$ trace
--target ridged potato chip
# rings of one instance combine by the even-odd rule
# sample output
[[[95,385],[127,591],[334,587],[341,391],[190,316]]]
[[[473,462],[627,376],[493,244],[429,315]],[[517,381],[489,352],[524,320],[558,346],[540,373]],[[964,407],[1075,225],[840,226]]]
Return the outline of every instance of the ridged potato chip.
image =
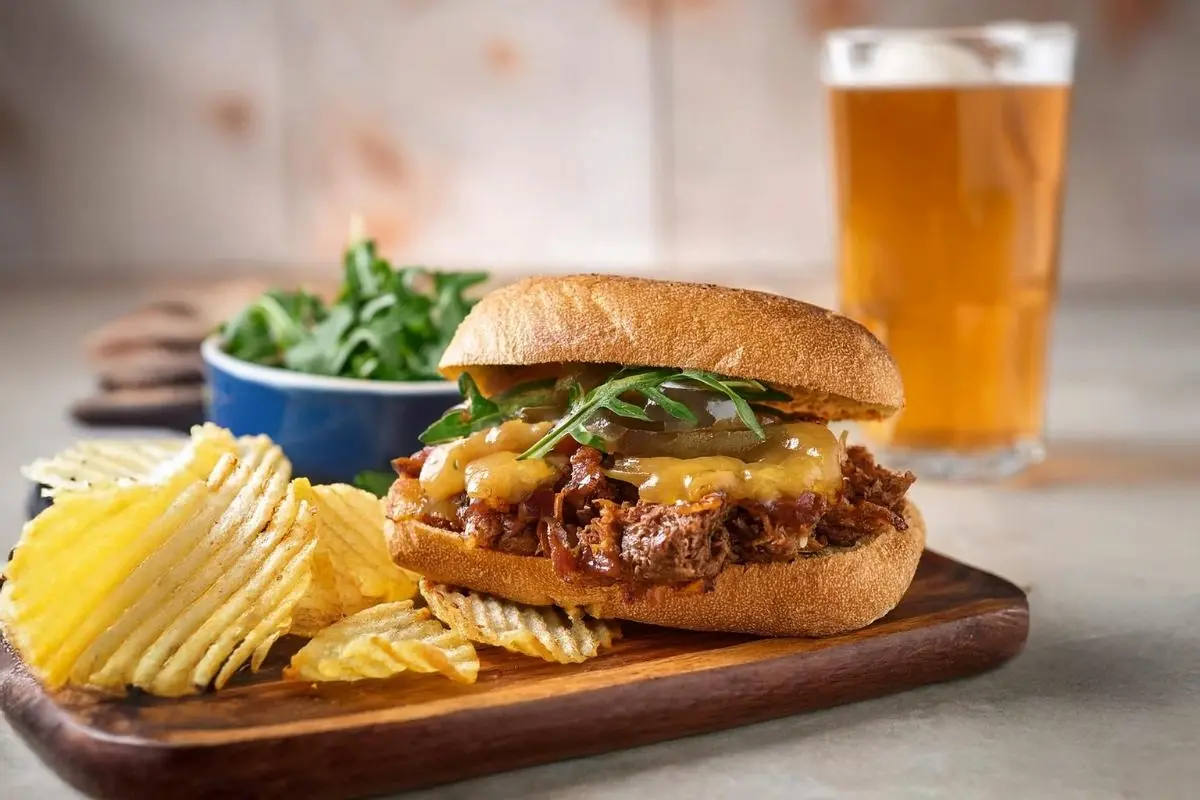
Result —
[[[411,599],[417,595],[417,576],[402,569],[392,561],[384,536],[384,512],[381,500],[371,493],[349,485],[335,484],[314,487],[318,511],[317,546],[313,562],[313,579],[308,592],[296,609],[291,632],[309,637],[340,619],[377,604]]]
[[[465,592],[421,579],[420,591],[434,615],[452,629],[470,640],[558,663],[579,663],[597,655],[602,648],[610,646],[622,634],[616,621],[595,619],[577,614],[569,614],[559,608],[528,606],[473,592]]]
[[[104,490],[124,486],[161,482],[180,469],[189,470],[197,480],[206,478],[221,455],[238,452],[239,443],[228,430],[207,423],[193,427],[190,439],[116,439],[83,441],[49,458],[39,459],[21,469],[22,476],[43,486],[42,496],[52,497],[71,492]],[[249,438],[241,439],[242,447],[248,446]]]
[[[43,495],[51,497],[63,492],[109,488],[146,482],[150,475],[164,462],[179,454],[187,444],[186,440],[139,440],[105,440],[83,441],[49,458],[37,460],[21,469],[22,476],[43,486]]]
[[[349,681],[373,678],[386,678],[405,671],[424,673],[438,672],[462,683],[475,683],[479,668],[478,657],[471,643],[433,618],[428,609],[415,609],[411,600],[376,605],[345,618],[318,633],[294,655],[284,674],[287,679],[315,681]]]
[[[180,696],[223,684],[248,660],[257,668],[271,644],[290,627],[292,611],[309,586],[316,525],[313,491],[306,481],[289,482],[290,466],[279,448],[262,436],[238,441],[238,456],[223,452],[202,481],[195,474],[224,447],[202,435],[185,463],[160,483],[62,494],[52,506],[26,525],[0,590],[0,624],[26,664],[50,689],[72,684],[119,692],[131,685],[160,696]]]

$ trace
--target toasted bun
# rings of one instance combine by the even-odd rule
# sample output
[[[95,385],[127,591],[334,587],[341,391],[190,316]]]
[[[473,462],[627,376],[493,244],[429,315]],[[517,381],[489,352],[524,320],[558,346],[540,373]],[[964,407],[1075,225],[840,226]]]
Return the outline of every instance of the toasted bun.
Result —
[[[773,294],[710,285],[599,275],[530,278],[493,291],[477,304],[457,330],[440,363],[440,371],[451,380],[466,371],[488,395],[519,382],[547,374],[547,367],[571,363],[600,363],[701,369],[730,376],[770,382],[794,397],[787,409],[817,414],[827,419],[880,419],[902,408],[904,397],[900,375],[886,347],[862,325],[826,309]]]
[[[580,587],[564,583],[555,573],[549,558],[513,555],[470,546],[462,536],[412,520],[387,521],[386,532],[392,557],[399,565],[418,572],[435,581],[482,592],[526,604],[581,608],[595,617],[629,620],[682,629],[740,632],[771,636],[828,636],[859,629],[880,618],[896,606],[912,581],[925,541],[924,521],[916,507],[909,502],[903,512],[910,528],[904,532],[892,530],[845,549],[831,549],[792,562],[726,566],[718,575],[710,592],[695,593],[666,589],[652,599],[629,600],[620,586]]]

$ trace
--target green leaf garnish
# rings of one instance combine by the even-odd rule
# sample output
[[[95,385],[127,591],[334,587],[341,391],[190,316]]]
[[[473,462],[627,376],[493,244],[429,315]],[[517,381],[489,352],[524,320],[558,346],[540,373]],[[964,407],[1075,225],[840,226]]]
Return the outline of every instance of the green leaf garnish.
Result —
[[[396,479],[396,474],[392,472],[370,470],[358,473],[353,480],[353,485],[370,492],[378,497],[386,497],[392,485]]]
[[[654,368],[626,368],[616,372],[608,380],[584,394],[573,384],[572,400],[566,413],[545,436],[520,455],[520,459],[545,457],[568,435],[583,444],[596,446],[597,437],[585,428],[601,411],[606,409],[620,416],[643,420],[651,419],[642,408],[621,398],[628,393],[639,393],[675,417],[695,422],[697,418],[685,405],[666,396],[661,387],[670,382],[692,382],[721,393],[732,399],[738,418],[762,441],[766,435],[748,400],[787,399],[787,395],[773,390],[758,382],[727,378],[714,373],[698,370],[677,370]]]
[[[790,400],[790,396],[780,391],[773,389],[759,381],[750,379],[731,379],[722,381],[726,386],[735,390],[742,396],[749,400],[762,401],[773,401],[778,402]]]
[[[521,409],[553,405],[556,397],[553,380],[545,380],[523,383],[490,399],[486,398],[479,389],[470,375],[464,372],[459,376],[458,387],[465,400],[450,409],[418,437],[425,444],[435,444],[463,437],[475,432],[492,427],[516,415]]]
[[[244,309],[224,326],[225,345],[227,352],[241,359],[272,366],[282,365],[287,349],[296,345],[306,338],[308,328],[321,322],[326,317],[326,311],[320,299],[303,291],[289,292],[274,290],[266,293]]]
[[[603,406],[623,417],[632,418],[644,421],[652,421],[652,418],[640,407],[631,403],[624,401],[617,397],[611,397],[604,402]]]
[[[695,424],[698,420],[694,413],[683,403],[668,396],[657,387],[646,386],[637,388],[639,392],[673,417]]]
[[[344,275],[337,299],[329,308],[316,296],[306,292],[268,291],[221,327],[225,352],[241,360],[313,374],[396,381],[441,380],[436,366],[454,333],[475,302],[464,295],[465,291],[489,277],[483,272],[437,272],[418,267],[395,268],[377,253],[375,242],[363,238],[349,245],[343,257]]]
[[[749,404],[736,390],[711,373],[695,370],[686,370],[682,374],[688,378],[721,393],[725,394],[733,403],[738,416],[749,429],[761,440],[765,440],[766,436],[761,425]]]
[[[466,401],[468,414],[473,418],[478,418],[500,412],[497,404],[487,399],[478,388],[474,381],[468,373],[464,372],[460,375],[458,383],[460,392]]]

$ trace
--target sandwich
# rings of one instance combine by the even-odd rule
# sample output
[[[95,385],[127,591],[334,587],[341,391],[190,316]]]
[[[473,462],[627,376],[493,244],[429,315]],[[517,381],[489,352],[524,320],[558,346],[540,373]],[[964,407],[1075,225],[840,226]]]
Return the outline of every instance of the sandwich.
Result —
[[[906,495],[914,476],[885,469],[862,447],[847,445],[828,423],[887,419],[904,405],[902,381],[887,348],[863,326],[831,311],[777,295],[699,284],[596,275],[532,278],[495,290],[474,306],[443,352],[438,371],[458,383],[463,399],[422,434],[423,450],[394,461],[397,477],[386,498],[387,536],[393,560],[435,582],[521,603],[670,627],[776,636],[827,636],[862,628],[892,610],[910,585],[924,545],[924,520]]]

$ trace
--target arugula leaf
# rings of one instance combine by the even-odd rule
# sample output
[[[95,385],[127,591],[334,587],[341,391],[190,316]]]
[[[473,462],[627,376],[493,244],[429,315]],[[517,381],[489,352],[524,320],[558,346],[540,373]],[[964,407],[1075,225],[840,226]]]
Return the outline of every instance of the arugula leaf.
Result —
[[[242,359],[275,366],[282,362],[285,350],[305,340],[308,326],[319,323],[327,314],[320,298],[303,291],[289,292],[274,290],[264,294],[223,326],[222,331],[228,353]]]
[[[279,350],[264,320],[256,307],[252,305],[246,308],[223,326],[222,331],[226,352],[240,359],[268,365],[279,358]]]
[[[605,381],[586,393],[575,377],[524,383],[489,399],[485,397],[467,373],[459,375],[459,390],[465,400],[450,409],[418,437],[425,444],[435,444],[459,438],[493,426],[513,417],[520,409],[554,405],[566,394],[566,412],[544,437],[520,455],[521,459],[544,456],[568,435],[582,444],[603,448],[604,442],[585,427],[600,411],[606,409],[620,416],[647,421],[652,419],[643,408],[625,399],[623,395],[640,394],[676,418],[695,423],[698,418],[685,404],[666,395],[661,387],[667,383],[691,382],[724,394],[732,400],[739,419],[761,440],[767,437],[750,404],[750,399],[787,399],[786,395],[755,381],[745,382],[698,370],[679,371],[660,368],[625,368],[614,373]]]
[[[652,418],[640,407],[631,403],[622,400],[618,397],[609,397],[603,402],[603,406],[616,413],[621,416],[646,421],[652,421]]]
[[[571,436],[577,441],[582,441],[576,434],[595,439],[592,433],[584,429],[584,424],[612,401],[634,388],[640,383],[656,386],[663,383],[663,379],[675,374],[672,370],[631,371],[622,370],[586,394],[578,394],[565,415],[549,432],[518,457],[519,459],[532,458],[542,458],[567,436]],[[579,384],[573,384],[577,389]]]
[[[626,368],[615,373],[606,381],[585,394],[578,390],[578,384],[573,384],[572,400],[567,412],[545,436],[520,455],[519,459],[544,457],[563,439],[570,436],[583,444],[597,446],[597,437],[584,427],[602,410],[607,409],[621,416],[645,420],[650,418],[643,409],[622,399],[622,395],[633,392],[641,394],[677,418],[696,421],[695,415],[683,404],[668,397],[660,388],[666,383],[690,381],[719,392],[730,398],[741,421],[762,441],[767,437],[744,393],[756,399],[787,399],[786,395],[755,381],[742,381],[699,370],[674,370],[654,368]]]
[[[358,473],[353,480],[353,485],[370,492],[378,497],[386,497],[392,485],[396,479],[396,474],[392,472],[369,470]]]
[[[660,388],[648,386],[638,387],[638,392],[657,405],[673,417],[695,424],[698,420],[693,411],[683,403],[669,397]]]
[[[467,410],[470,417],[477,418],[500,412],[496,403],[487,399],[478,388],[471,376],[465,372],[459,376],[458,386],[467,403]]]
[[[269,291],[221,327],[225,352],[243,360],[313,374],[385,380],[441,380],[436,367],[453,334],[475,303],[464,292],[489,277],[483,272],[439,272],[413,266],[396,268],[378,254],[374,241],[362,239],[350,243],[343,257],[344,277],[336,302],[328,309],[317,296],[304,292]]]
[[[791,400],[790,396],[785,393],[772,388],[759,381],[750,379],[731,379],[722,381],[726,386],[737,391],[742,396],[749,400],[781,402]]]
[[[392,269],[386,261],[378,257],[375,244],[372,240],[364,238],[352,243],[344,256],[345,276],[339,302],[350,301],[358,306],[378,296],[389,286],[393,276]]]
[[[766,436],[761,425],[746,399],[739,395],[736,390],[716,376],[711,373],[697,370],[684,370],[683,375],[690,379],[724,394],[733,402],[738,416],[749,429],[753,431],[758,439],[765,440]]]
[[[498,405],[484,397],[469,374],[465,372],[460,374],[458,381],[459,392],[465,397],[462,402],[452,407],[440,418],[419,435],[419,440],[425,444],[433,444],[462,437],[502,421]]]
[[[382,312],[384,312],[396,305],[397,299],[396,294],[383,294],[372,299],[363,305],[359,312],[359,317],[362,322],[370,322],[374,319]],[[345,306],[339,306],[339,308],[345,308]]]
[[[440,273],[432,275],[435,298],[429,317],[436,331],[438,340],[444,343],[443,347],[448,344],[454,333],[469,311],[471,306],[464,298],[463,293],[469,288],[488,279],[488,274],[484,272],[467,272],[463,273]]]
[[[555,402],[556,394],[553,380],[542,380],[523,383],[489,399],[484,396],[470,376],[464,372],[459,376],[458,385],[464,400],[450,409],[418,437],[425,444],[434,444],[459,438],[496,425],[513,417],[520,409],[551,405]]]
[[[283,357],[283,365],[292,370],[314,374],[333,375],[339,374],[332,357],[337,351],[338,343],[354,323],[354,312],[348,307],[339,305],[330,310],[326,318],[312,328],[309,335],[284,352]]]

